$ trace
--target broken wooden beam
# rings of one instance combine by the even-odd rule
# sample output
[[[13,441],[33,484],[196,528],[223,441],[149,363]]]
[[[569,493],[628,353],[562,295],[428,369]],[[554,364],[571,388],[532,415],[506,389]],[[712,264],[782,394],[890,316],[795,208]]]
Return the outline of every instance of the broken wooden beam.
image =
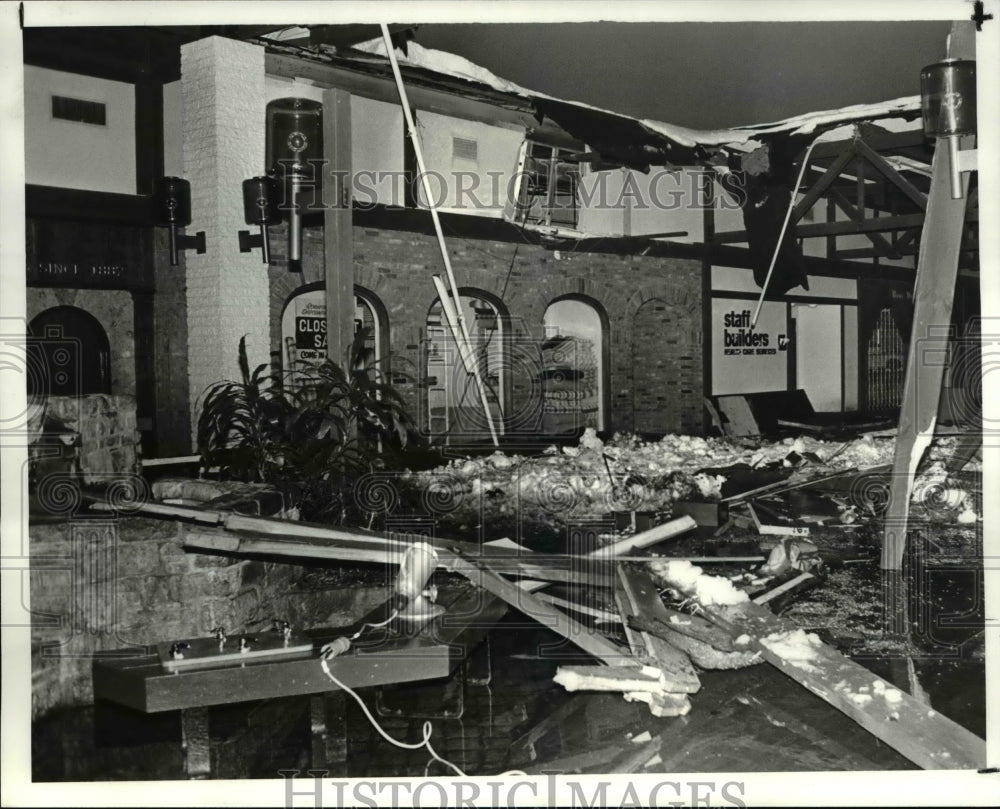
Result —
[[[775,616],[765,607],[748,602],[731,606],[709,605],[704,606],[706,616],[736,639],[746,635],[748,648],[758,649],[767,661],[804,687],[847,715],[882,741],[916,764],[926,769],[977,769],[986,765],[986,743],[970,731],[922,703],[820,641],[816,636],[810,636],[790,621]]]
[[[669,641],[673,633],[681,634],[709,645],[721,651],[733,651],[735,648],[732,637],[725,631],[701,618],[667,610],[667,621],[646,616],[630,615],[627,623],[632,629],[656,635]]]
[[[694,693],[702,686],[688,656],[665,640],[649,632],[640,631],[642,644],[651,663],[661,670],[672,684],[671,691]],[[659,620],[668,624],[669,618],[661,601],[656,587],[650,575],[644,570],[619,564],[618,575],[624,597],[621,603],[627,602],[628,614],[623,616],[627,624],[630,614]]]
[[[251,536],[245,526],[239,534],[231,533],[223,526],[206,527],[186,525],[181,535],[184,548],[198,551],[244,555],[273,556],[336,562],[353,562],[396,565],[401,563],[412,542],[381,537],[355,536],[349,531],[330,529],[336,539],[315,534],[296,540],[275,538]],[[613,581],[610,574],[599,569],[584,570],[570,557],[544,557],[544,565],[534,558],[515,555],[495,554],[490,550],[485,558],[494,570],[509,575],[523,576],[555,582],[592,586],[609,586]],[[433,543],[439,555],[446,549],[465,544],[440,541]]]
[[[609,666],[635,666],[635,661],[624,649],[517,585],[505,579],[484,562],[469,558],[458,552],[440,551],[439,555],[448,568],[463,575],[475,585],[484,589],[561,636]]]
[[[660,525],[625,538],[613,544],[596,549],[587,554],[587,558],[593,558],[613,560],[618,556],[624,555],[630,551],[647,547],[677,536],[695,528],[697,524],[694,519],[689,516],[683,516]]]

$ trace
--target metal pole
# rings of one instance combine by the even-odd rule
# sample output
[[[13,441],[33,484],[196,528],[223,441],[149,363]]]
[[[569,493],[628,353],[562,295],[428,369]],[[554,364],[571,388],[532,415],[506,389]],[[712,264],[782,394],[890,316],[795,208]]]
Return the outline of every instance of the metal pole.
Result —
[[[464,361],[467,357],[471,358],[471,341],[467,325],[461,309],[461,300],[445,242],[429,179],[426,169],[418,136],[387,25],[382,23],[380,27],[399,95],[406,123],[414,149],[414,153],[444,264],[454,302],[461,334],[466,346],[466,351],[461,353]],[[473,360],[471,371],[474,375],[486,419],[494,446],[500,445],[490,409],[478,363]]]

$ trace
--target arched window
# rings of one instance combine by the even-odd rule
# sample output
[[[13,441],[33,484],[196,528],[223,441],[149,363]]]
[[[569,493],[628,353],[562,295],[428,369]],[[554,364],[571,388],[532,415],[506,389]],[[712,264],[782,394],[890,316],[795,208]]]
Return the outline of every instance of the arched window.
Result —
[[[906,359],[906,347],[890,307],[881,309],[867,346],[867,363],[868,375],[866,393],[866,409],[870,414],[894,413],[901,405]]]
[[[56,306],[39,313],[29,324],[29,354],[33,371],[28,376],[28,395],[72,396],[84,394],[111,393],[110,350],[107,334],[98,320],[85,310],[71,306]]]
[[[287,300],[282,316],[282,361],[290,384],[295,384],[297,376],[311,364],[323,361],[326,356],[326,294],[324,281],[299,287]],[[354,335],[364,334],[364,346],[362,361],[365,367],[375,367],[381,375],[389,373],[383,362],[388,353],[389,330],[387,311],[378,296],[366,288],[355,285]]]
[[[545,340],[543,344],[543,393],[544,401],[543,430],[554,433],[571,432],[590,427],[600,431],[607,429],[608,369],[607,357],[608,331],[607,314],[597,301],[580,295],[571,295],[555,299],[547,308],[544,315]]]
[[[453,332],[459,325],[450,321],[440,299],[435,299],[427,314],[425,343],[426,403],[424,426],[431,436],[476,439],[490,432],[475,376],[464,366]],[[509,409],[510,381],[506,364],[509,318],[506,308],[499,299],[479,289],[459,288],[462,312],[471,340],[471,350],[484,385],[491,418],[498,435],[503,433],[503,419]]]

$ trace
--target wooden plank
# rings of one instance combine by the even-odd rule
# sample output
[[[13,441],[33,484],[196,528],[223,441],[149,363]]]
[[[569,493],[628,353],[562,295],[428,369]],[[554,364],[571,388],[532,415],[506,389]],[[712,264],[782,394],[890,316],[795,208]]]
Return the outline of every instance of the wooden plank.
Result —
[[[206,529],[192,525],[184,532],[183,545],[188,549],[236,554],[275,556],[336,562],[354,562],[392,565],[401,563],[410,545],[381,538],[350,537],[327,543],[261,538],[229,534],[221,529]],[[575,569],[569,557],[562,557],[561,563],[537,564],[502,555],[498,556],[469,556],[489,562],[494,569],[505,574],[523,576],[556,582],[593,586],[609,586],[613,581],[610,575],[597,568],[590,571]],[[456,546],[447,551],[447,542],[436,548],[439,554],[439,566],[448,567],[444,554],[450,558]]]
[[[813,185],[809,187],[803,197],[794,207],[790,224],[795,226],[840,175],[847,166],[855,157],[855,141],[846,141],[843,146],[843,150],[816,181]]]
[[[934,151],[933,170],[924,228],[921,236],[917,276],[913,294],[914,306],[913,323],[907,350],[907,360],[897,440],[895,444],[889,502],[884,525],[881,568],[900,571],[905,551],[910,499],[917,466],[934,433],[945,366],[943,361],[927,361],[928,340],[934,340],[942,351],[948,346],[945,339],[932,337],[935,333],[946,334],[951,320],[963,226],[966,216],[969,173],[962,174],[963,197],[952,200],[949,151],[942,141]],[[971,22],[953,23],[949,56],[975,59],[975,42]],[[901,631],[908,623],[903,612],[904,598],[889,606],[895,628]],[[960,148],[971,148],[974,137],[961,138]]]
[[[580,648],[608,665],[619,666],[635,666],[635,660],[622,648],[515,584],[503,578],[484,562],[466,557],[461,554],[444,551],[447,567],[463,575],[476,586],[481,587],[568,640]]]
[[[544,593],[537,593],[536,597],[548,603],[565,609],[594,617],[601,621],[612,623],[620,623],[621,619],[620,615],[609,610],[597,608]]]
[[[922,210],[926,210],[927,204],[927,196],[922,193],[894,168],[880,155],[860,139],[854,144],[857,151],[887,179]]]
[[[323,148],[325,164],[323,168],[322,187],[324,215],[324,273],[326,296],[326,321],[327,357],[336,364],[346,363],[354,337],[354,259],[351,184],[344,179],[351,175],[351,98],[349,93],[340,89],[325,89],[323,93]]]
[[[798,625],[774,615],[766,608],[750,602],[733,606],[708,605],[703,608],[709,618],[736,638],[742,635],[750,636],[745,648],[758,650],[768,662],[828,703],[840,710],[878,738],[918,765],[928,769],[976,769],[985,766],[986,750],[985,742],[957,723],[938,713],[822,642],[809,646],[811,654],[808,659],[800,659],[780,648],[763,642],[770,637],[799,630]]]
[[[669,641],[672,633],[677,633],[705,643],[718,650],[728,652],[735,650],[733,640],[727,632],[696,616],[678,613],[668,609],[666,614],[669,616],[667,621],[646,616],[631,615],[628,619],[628,626],[633,629],[650,633]]]
[[[630,551],[647,547],[677,536],[697,527],[696,520],[686,515],[623,539],[611,545],[598,548],[587,554],[587,558],[594,558],[612,560],[617,556]]]
[[[668,681],[668,689],[686,693],[696,693],[701,685],[693,666],[687,655],[656,635],[640,631],[642,642],[653,664],[661,669]],[[642,569],[619,564],[618,576],[632,615],[656,619],[669,625],[669,616],[665,612],[656,587],[648,572]],[[623,616],[627,624],[629,616]]]

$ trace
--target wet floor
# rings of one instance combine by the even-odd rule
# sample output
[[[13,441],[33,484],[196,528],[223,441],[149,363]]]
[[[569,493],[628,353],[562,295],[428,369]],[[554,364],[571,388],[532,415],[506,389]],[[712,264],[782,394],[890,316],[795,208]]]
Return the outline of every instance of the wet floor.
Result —
[[[700,673],[702,689],[691,697],[692,710],[685,717],[653,718],[644,704],[626,703],[619,694],[568,693],[551,681],[558,664],[593,663],[546,629],[511,612],[448,680],[362,690],[361,695],[387,734],[411,744],[420,740],[424,721],[432,722],[434,750],[469,775],[493,775],[508,771],[584,773],[617,772],[636,767],[634,737],[661,736],[654,772],[749,772],[913,769],[914,765],[831,706],[767,664],[735,671]],[[883,574],[865,536],[827,542],[823,552],[832,561],[823,584],[791,605],[785,615],[878,674],[978,735],[985,736],[985,659],[982,642],[982,557],[967,533],[938,533],[932,553],[924,553],[910,569],[908,579],[913,633],[905,642],[884,635]],[[401,750],[382,740],[353,700],[326,699],[330,728],[346,735],[346,763],[323,759],[336,744],[316,745],[309,698],[300,697],[215,707],[208,713],[213,778],[276,778],[280,771],[318,769],[353,777],[447,775],[450,771],[421,750]],[[33,726],[33,772],[35,781],[160,780],[186,777],[178,711],[149,716],[107,704],[53,712]]]
[[[558,663],[587,662],[583,657],[551,656],[560,639],[543,629],[528,626],[517,616],[508,616],[451,679],[399,687],[364,690],[362,696],[386,732],[403,742],[418,742],[425,720],[433,724],[432,743],[439,754],[470,775],[493,775],[513,769],[535,772],[614,772],[637,749],[630,740],[645,732],[662,735],[658,772],[757,772],[831,770],[893,770],[913,768],[908,761],[845,716],[767,664],[729,672],[702,672],[702,689],[692,697],[688,716],[654,719],[644,705],[627,703],[617,694],[567,693],[550,680]],[[211,709],[210,726],[213,778],[276,778],[280,771],[321,767],[351,777],[446,775],[450,771],[421,751],[398,750],[381,739],[355,704],[347,699],[343,725],[347,739],[347,765],[315,760],[308,698],[288,698]],[[54,713],[35,725],[33,737],[35,781],[181,779],[185,774],[178,712],[150,716],[103,704]],[[985,700],[982,659],[957,657],[949,660],[925,658],[915,666],[933,707],[981,734]],[[864,659],[862,663],[905,690],[909,690],[905,658]]]

